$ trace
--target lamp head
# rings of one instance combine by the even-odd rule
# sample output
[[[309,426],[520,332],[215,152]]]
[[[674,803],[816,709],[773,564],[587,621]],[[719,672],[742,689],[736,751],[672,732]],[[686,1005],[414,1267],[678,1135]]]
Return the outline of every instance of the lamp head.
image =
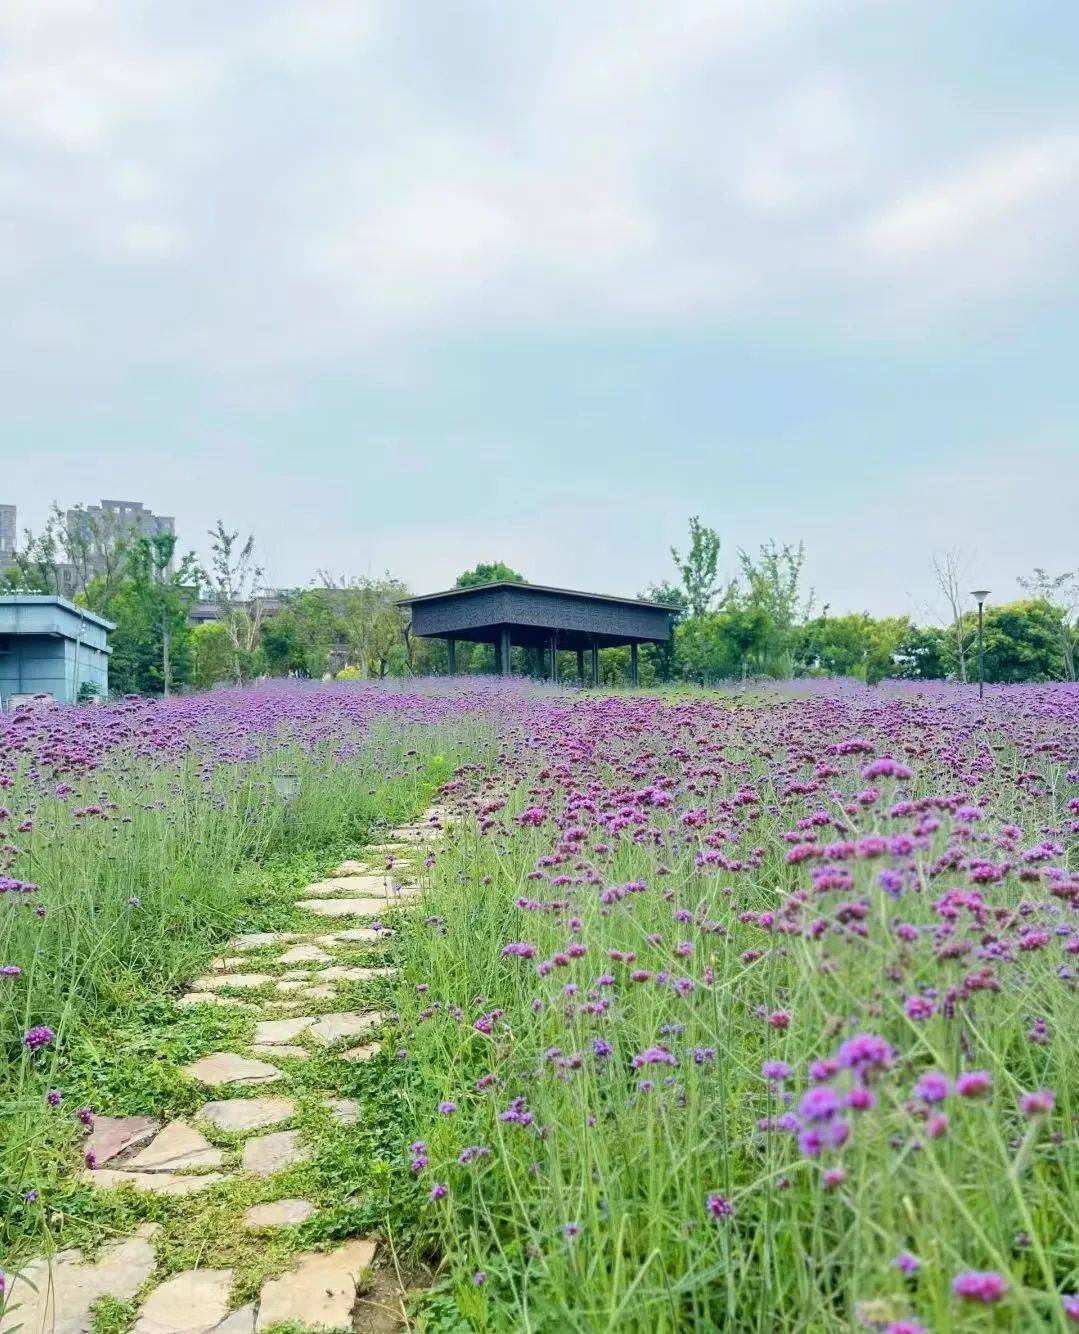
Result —
[[[990,590],[986,589],[980,589],[971,591],[971,596],[980,604],[984,603],[988,598]]]
[[[274,772],[273,777],[273,784],[278,796],[287,802],[292,802],[299,794],[299,779],[297,774],[289,772]]]

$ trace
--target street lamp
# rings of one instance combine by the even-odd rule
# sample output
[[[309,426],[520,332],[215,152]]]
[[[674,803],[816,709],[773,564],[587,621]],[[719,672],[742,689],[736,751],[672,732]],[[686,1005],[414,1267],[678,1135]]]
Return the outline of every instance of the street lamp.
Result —
[[[273,775],[273,785],[278,796],[289,805],[299,795],[299,778],[296,773],[276,771]]]
[[[984,699],[984,604],[989,595],[990,590],[984,589],[972,590],[971,596],[976,600],[978,607],[978,663],[979,685],[979,697]]]

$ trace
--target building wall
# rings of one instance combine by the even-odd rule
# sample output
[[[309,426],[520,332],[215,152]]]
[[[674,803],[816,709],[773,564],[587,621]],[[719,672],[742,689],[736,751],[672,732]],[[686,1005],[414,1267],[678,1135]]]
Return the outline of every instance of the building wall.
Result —
[[[17,543],[17,510],[15,505],[0,504],[0,573],[7,566],[16,551]]]
[[[108,687],[107,627],[52,598],[15,595],[0,598],[0,691],[0,700],[6,708],[11,695],[45,693],[60,701],[75,702],[83,683],[93,684],[97,693],[104,695]]]

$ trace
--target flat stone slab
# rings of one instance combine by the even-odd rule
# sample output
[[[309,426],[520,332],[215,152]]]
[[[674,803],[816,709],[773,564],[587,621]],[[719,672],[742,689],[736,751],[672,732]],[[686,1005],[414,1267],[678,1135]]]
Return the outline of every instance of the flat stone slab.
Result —
[[[245,952],[275,945],[292,942],[303,938],[301,934],[293,932],[262,932],[243,934],[233,939],[229,944],[230,949],[237,952]]]
[[[300,1035],[315,1021],[315,1016],[301,1016],[301,1017],[267,1020],[256,1023],[253,1036],[253,1042],[260,1045],[268,1045],[287,1044]]]
[[[325,1097],[322,1104],[328,1109],[335,1122],[342,1126],[349,1126],[357,1124],[360,1118],[361,1108],[359,1102],[353,1099],[345,1098]]]
[[[221,1167],[223,1162],[223,1151],[211,1145],[199,1131],[185,1121],[177,1120],[165,1126],[151,1143],[124,1164],[124,1170],[135,1172],[154,1172],[203,1171]]]
[[[92,1133],[84,1143],[84,1151],[100,1167],[127,1150],[146,1143],[161,1129],[161,1122],[151,1117],[139,1116],[117,1118],[105,1116],[96,1116]]]
[[[283,964],[292,965],[304,963],[323,963],[329,961],[331,957],[325,950],[314,944],[301,944],[294,946],[279,956],[278,962]]]
[[[373,943],[390,938],[394,934],[392,930],[384,929],[377,931],[369,927],[350,928],[328,935],[316,937],[317,941],[322,944],[334,945],[352,943]]]
[[[399,844],[428,843],[443,838],[443,830],[432,826],[409,825],[396,828],[387,831],[386,839]]]
[[[204,1269],[186,1271],[176,1274],[151,1292],[144,1302],[130,1334],[206,1334],[220,1325],[228,1315],[228,1307],[233,1275],[231,1270]]]
[[[381,1043],[376,1042],[357,1045],[339,1054],[339,1059],[354,1062],[364,1062],[373,1059],[381,1051]]]
[[[217,1183],[228,1179],[225,1174],[213,1172],[201,1175],[178,1176],[165,1172],[133,1172],[106,1168],[101,1170],[85,1171],[80,1180],[97,1190],[116,1190],[129,1186],[140,1192],[179,1197],[195,1194]]]
[[[285,1058],[301,1060],[309,1059],[309,1053],[305,1047],[290,1045],[253,1045],[251,1050],[259,1057]]]
[[[358,1276],[374,1261],[376,1242],[357,1238],[328,1253],[307,1252],[295,1256],[289,1270],[280,1276],[267,1280],[262,1287],[256,1326],[258,1334],[280,1321],[294,1322],[305,1327],[341,1331],[351,1331],[353,1307],[356,1299]]]
[[[276,1132],[250,1139],[244,1145],[242,1160],[243,1170],[259,1177],[271,1176],[296,1163],[308,1160],[312,1155],[312,1149],[303,1142],[299,1130]]]
[[[392,877],[386,873],[331,878],[310,884],[303,891],[304,896],[316,897],[323,893],[345,892],[361,897],[369,895],[373,897],[385,896],[391,891]]]
[[[372,867],[367,862],[355,860],[345,860],[333,872],[331,878],[338,878],[346,876],[359,875],[371,871]]]
[[[359,916],[376,917],[385,913],[390,905],[386,899],[360,898],[313,898],[300,901],[299,906],[306,910],[324,917],[336,917]]]
[[[378,1026],[382,1021],[382,1014],[373,1010],[364,1012],[346,1012],[323,1015],[308,1029],[309,1034],[319,1043],[327,1045],[365,1033]]]
[[[343,981],[358,982],[367,981],[380,977],[386,977],[396,975],[397,969],[390,967],[366,967],[339,965],[321,970],[318,974],[319,979],[336,982]]]
[[[214,1334],[254,1334],[256,1311],[255,1303],[250,1303],[229,1314],[215,1329]]]
[[[187,1007],[199,1005],[210,1005],[246,1009],[250,1008],[247,1004],[237,998],[227,997],[211,992],[187,992],[176,999],[176,1004],[182,1007]]]
[[[48,1259],[35,1259],[11,1280],[7,1295],[7,1311],[0,1319],[0,1331],[9,1334],[17,1328],[24,1334],[87,1334],[91,1327],[91,1306],[103,1297],[110,1296],[120,1301],[130,1300],[154,1272],[156,1264],[154,1249],[149,1239],[157,1229],[152,1225],[143,1225],[133,1237],[106,1245],[93,1263],[84,1261],[80,1250],[66,1250]]]
[[[308,1201],[301,1199],[284,1199],[249,1207],[243,1215],[244,1225],[251,1230],[296,1226],[302,1223],[316,1212],[315,1206]]]
[[[264,1061],[251,1059],[227,1052],[216,1052],[182,1068],[182,1074],[210,1086],[230,1084],[257,1085],[274,1082],[284,1077],[280,1070]]]
[[[242,1133],[267,1127],[288,1119],[295,1114],[296,1105],[293,1099],[281,1097],[231,1099],[207,1102],[196,1114],[196,1119],[208,1122],[220,1130],[235,1133]]]
[[[227,988],[242,990],[256,989],[274,980],[271,975],[262,973],[238,973],[228,974],[220,974],[206,975],[196,979],[190,984],[191,990],[197,992],[211,992]]]
[[[216,958],[212,960],[210,966],[211,970],[216,972],[225,971],[243,966],[247,960],[241,955],[240,956]]]

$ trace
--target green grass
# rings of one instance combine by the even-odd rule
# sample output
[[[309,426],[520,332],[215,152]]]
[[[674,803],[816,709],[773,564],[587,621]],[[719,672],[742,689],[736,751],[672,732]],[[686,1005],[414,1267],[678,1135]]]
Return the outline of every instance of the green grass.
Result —
[[[23,975],[0,983],[0,1266],[11,1270],[35,1252],[73,1245],[88,1247],[126,1231],[140,1218],[188,1220],[194,1235],[206,1195],[182,1201],[102,1198],[79,1185],[75,1173],[83,1131],[74,1114],[81,1105],[112,1115],[148,1113],[163,1117],[191,1114],[205,1095],[180,1073],[180,1066],[197,1056],[248,1038],[251,1015],[222,1007],[175,1008],[168,995],[196,973],[239,931],[335,929],[295,907],[296,889],[360,852],[372,826],[415,818],[449,774],[451,761],[464,752],[459,728],[394,728],[380,723],[346,763],[291,748],[257,762],[219,765],[206,782],[194,754],[177,764],[159,765],[122,756],[89,777],[85,799],[116,803],[115,819],[72,830],[68,802],[39,800],[32,835],[9,873],[42,886],[23,902],[0,903],[0,962],[21,966]],[[343,1091],[374,1079],[367,1069],[336,1072],[329,1061],[313,1061],[300,1080],[323,1079],[326,1091]],[[271,795],[273,769],[286,765],[301,774],[300,796],[290,810]],[[55,1030],[55,1043],[33,1056],[23,1048],[21,1034],[38,1023]],[[339,1008],[364,994],[385,995],[385,988],[363,983],[323,1009]],[[16,811],[27,800],[17,782],[4,798]],[[329,1146],[339,1157],[352,1132],[337,1132]],[[46,1106],[48,1089],[63,1093],[61,1108]],[[317,1226],[334,1229],[329,1209]]]

